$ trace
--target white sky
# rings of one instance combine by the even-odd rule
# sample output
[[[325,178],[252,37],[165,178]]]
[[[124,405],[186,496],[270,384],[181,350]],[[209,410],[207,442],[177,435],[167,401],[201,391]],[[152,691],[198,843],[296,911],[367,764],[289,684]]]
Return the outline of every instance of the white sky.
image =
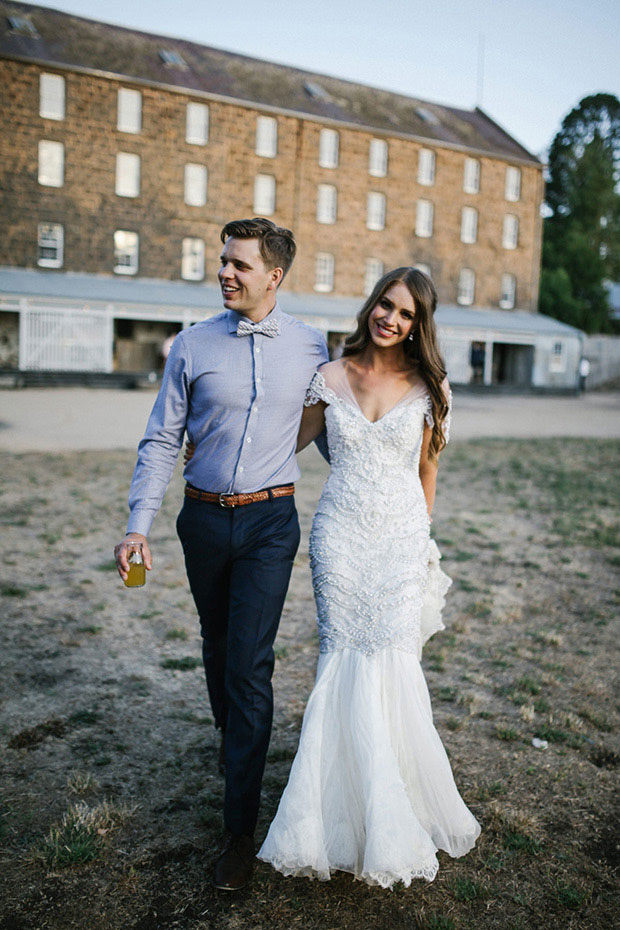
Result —
[[[620,96],[620,5],[617,0],[518,0],[303,0],[271,0],[267,2],[195,0],[50,0],[49,6],[86,17],[193,41],[356,81],[455,106],[471,109],[477,102],[478,49],[481,34],[485,37],[483,109],[532,152],[542,154],[559,128],[563,116],[585,95],[606,91]]]

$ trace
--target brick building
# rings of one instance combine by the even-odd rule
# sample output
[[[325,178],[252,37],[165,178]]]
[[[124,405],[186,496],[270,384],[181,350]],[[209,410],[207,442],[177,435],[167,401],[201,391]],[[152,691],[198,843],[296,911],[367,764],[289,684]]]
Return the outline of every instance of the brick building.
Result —
[[[313,316],[333,337],[350,329],[356,309],[383,271],[401,264],[418,264],[433,276],[442,312],[453,320],[445,354],[463,381],[472,378],[472,340],[484,343],[483,381],[530,383],[537,368],[536,341],[523,342],[523,332],[537,307],[541,243],[542,164],[483,112],[451,108],[174,39],[137,32],[30,5],[0,1],[0,79],[6,90],[0,121],[0,182],[4,236],[0,242],[0,310],[21,315],[19,365],[28,368],[43,358],[41,340],[51,342],[40,313],[65,313],[70,340],[108,341],[100,363],[104,367],[156,367],[156,348],[169,330],[221,309],[216,285],[221,227],[230,217],[260,214],[294,229],[300,250],[281,297]],[[512,311],[507,344],[530,347],[504,364],[492,358],[502,311]],[[99,300],[89,302],[90,324],[84,324],[84,294],[92,293],[93,276],[107,279]],[[479,318],[475,333],[466,323],[477,310],[494,310],[491,338]],[[570,368],[569,343],[544,348]],[[147,301],[142,300],[145,280],[169,282]],[[46,363],[55,368],[72,361],[54,348]]]

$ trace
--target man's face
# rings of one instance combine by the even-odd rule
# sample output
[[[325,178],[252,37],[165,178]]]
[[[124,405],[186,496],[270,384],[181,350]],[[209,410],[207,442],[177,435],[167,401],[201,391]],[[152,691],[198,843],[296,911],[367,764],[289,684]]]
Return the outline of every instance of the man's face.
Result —
[[[275,292],[281,276],[281,269],[267,269],[261,256],[257,239],[237,239],[230,236],[225,242],[220,258],[220,267],[218,274],[225,307],[247,316],[266,313],[272,308],[275,301]]]

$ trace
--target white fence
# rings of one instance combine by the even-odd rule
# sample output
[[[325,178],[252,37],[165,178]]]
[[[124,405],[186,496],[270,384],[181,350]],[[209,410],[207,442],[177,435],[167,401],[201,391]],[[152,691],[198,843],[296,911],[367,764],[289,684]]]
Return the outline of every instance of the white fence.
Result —
[[[111,372],[113,365],[113,317],[105,311],[26,307],[21,310],[19,349],[19,369],[24,370]]]

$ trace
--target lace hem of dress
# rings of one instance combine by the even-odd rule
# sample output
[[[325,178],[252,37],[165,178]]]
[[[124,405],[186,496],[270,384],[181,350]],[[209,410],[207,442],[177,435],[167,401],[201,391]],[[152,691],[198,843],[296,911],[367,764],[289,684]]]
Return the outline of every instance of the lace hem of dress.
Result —
[[[386,889],[391,889],[395,884],[402,882],[405,887],[409,887],[413,879],[424,879],[430,883],[434,880],[438,872],[438,863],[436,859],[426,865],[404,869],[400,872],[378,871],[369,870],[365,871],[358,871],[344,865],[331,865],[324,869],[314,867],[301,862],[296,863],[293,858],[289,859],[279,857],[274,859],[265,858],[278,872],[288,877],[302,877],[324,881],[330,881],[333,872],[341,871],[351,873],[354,878],[372,886],[379,886]]]

